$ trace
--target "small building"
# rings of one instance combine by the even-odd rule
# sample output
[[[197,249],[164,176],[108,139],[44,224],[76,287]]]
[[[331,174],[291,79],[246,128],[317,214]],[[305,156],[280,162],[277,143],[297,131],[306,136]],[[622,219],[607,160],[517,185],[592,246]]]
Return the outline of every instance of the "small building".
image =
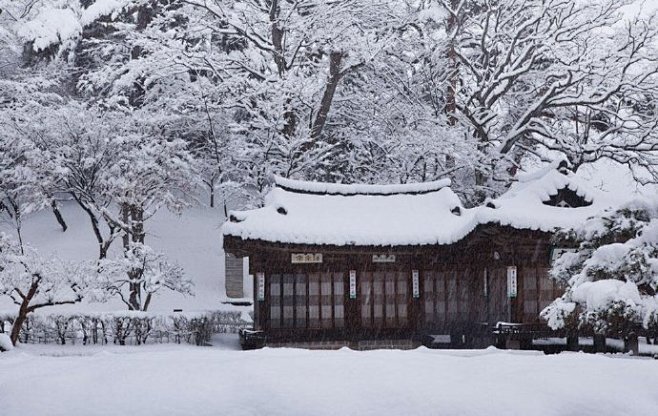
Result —
[[[500,322],[541,325],[538,313],[562,292],[547,274],[553,256],[560,247],[552,247],[551,236],[554,228],[572,226],[606,207],[604,194],[588,187],[569,172],[553,167],[522,178],[505,194],[478,207],[466,209],[450,187],[450,180],[405,185],[349,185],[308,182],[277,178],[263,208],[230,213],[230,219],[223,227],[224,249],[236,257],[249,256],[249,270],[254,276],[254,329],[266,335],[268,345],[296,345],[316,347],[336,347],[347,345],[356,348],[411,347],[430,340],[452,344],[488,344],[493,328]]]

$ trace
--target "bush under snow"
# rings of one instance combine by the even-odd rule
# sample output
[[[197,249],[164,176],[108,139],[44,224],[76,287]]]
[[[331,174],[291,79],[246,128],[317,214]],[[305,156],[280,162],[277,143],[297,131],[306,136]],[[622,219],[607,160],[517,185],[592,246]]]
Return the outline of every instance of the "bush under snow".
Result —
[[[13,345],[8,335],[4,333],[0,333],[0,352],[9,351],[13,349]]]
[[[625,334],[642,326],[647,329],[658,329],[658,201],[650,202],[636,202],[616,211],[611,211],[587,221],[579,228],[559,233],[557,239],[576,241],[580,244],[577,253],[565,253],[554,263],[552,276],[567,287],[565,294],[542,311],[542,316],[552,328],[586,328],[601,334]]]

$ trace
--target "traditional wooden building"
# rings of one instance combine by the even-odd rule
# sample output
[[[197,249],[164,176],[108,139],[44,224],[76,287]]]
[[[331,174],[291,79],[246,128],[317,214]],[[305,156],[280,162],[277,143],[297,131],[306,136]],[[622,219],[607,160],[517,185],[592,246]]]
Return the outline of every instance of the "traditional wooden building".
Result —
[[[570,173],[553,168],[522,178],[504,195],[479,207],[466,209],[446,181],[401,185],[348,185],[306,182],[277,178],[263,208],[233,213],[223,228],[225,250],[237,257],[249,256],[249,269],[254,277],[254,329],[265,336],[269,345],[291,344],[328,347],[346,345],[357,348],[388,346],[409,347],[430,340],[455,345],[490,342],[493,327],[501,322],[540,324],[539,312],[562,292],[546,274],[557,247],[551,246],[551,233],[555,228],[573,226],[606,206],[605,195],[589,188]]]

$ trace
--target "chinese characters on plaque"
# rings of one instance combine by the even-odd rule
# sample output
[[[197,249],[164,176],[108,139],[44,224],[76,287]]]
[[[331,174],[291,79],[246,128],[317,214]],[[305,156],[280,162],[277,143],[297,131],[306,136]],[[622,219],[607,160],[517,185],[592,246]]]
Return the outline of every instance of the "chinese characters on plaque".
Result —
[[[322,253],[291,253],[291,264],[306,264],[323,263],[323,258]]]

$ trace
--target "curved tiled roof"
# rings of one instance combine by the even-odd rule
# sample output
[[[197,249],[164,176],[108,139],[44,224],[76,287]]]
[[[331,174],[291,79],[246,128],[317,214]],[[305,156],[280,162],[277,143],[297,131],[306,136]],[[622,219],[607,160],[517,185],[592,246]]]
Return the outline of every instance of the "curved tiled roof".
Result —
[[[264,208],[247,211],[234,211],[230,213],[231,220],[223,225],[222,234],[249,240],[259,240],[284,243],[369,246],[389,246],[451,244],[463,238],[477,226],[483,224],[499,224],[521,229],[539,230],[549,232],[562,227],[573,227],[600,211],[613,205],[612,201],[605,193],[590,186],[571,172],[559,169],[556,164],[530,175],[521,175],[506,193],[475,208],[465,209],[457,196],[449,187],[449,180],[403,185],[352,185],[299,181],[275,177],[275,186],[266,196]],[[587,201],[589,205],[575,208],[552,206],[544,203],[563,189],[569,189]]]

